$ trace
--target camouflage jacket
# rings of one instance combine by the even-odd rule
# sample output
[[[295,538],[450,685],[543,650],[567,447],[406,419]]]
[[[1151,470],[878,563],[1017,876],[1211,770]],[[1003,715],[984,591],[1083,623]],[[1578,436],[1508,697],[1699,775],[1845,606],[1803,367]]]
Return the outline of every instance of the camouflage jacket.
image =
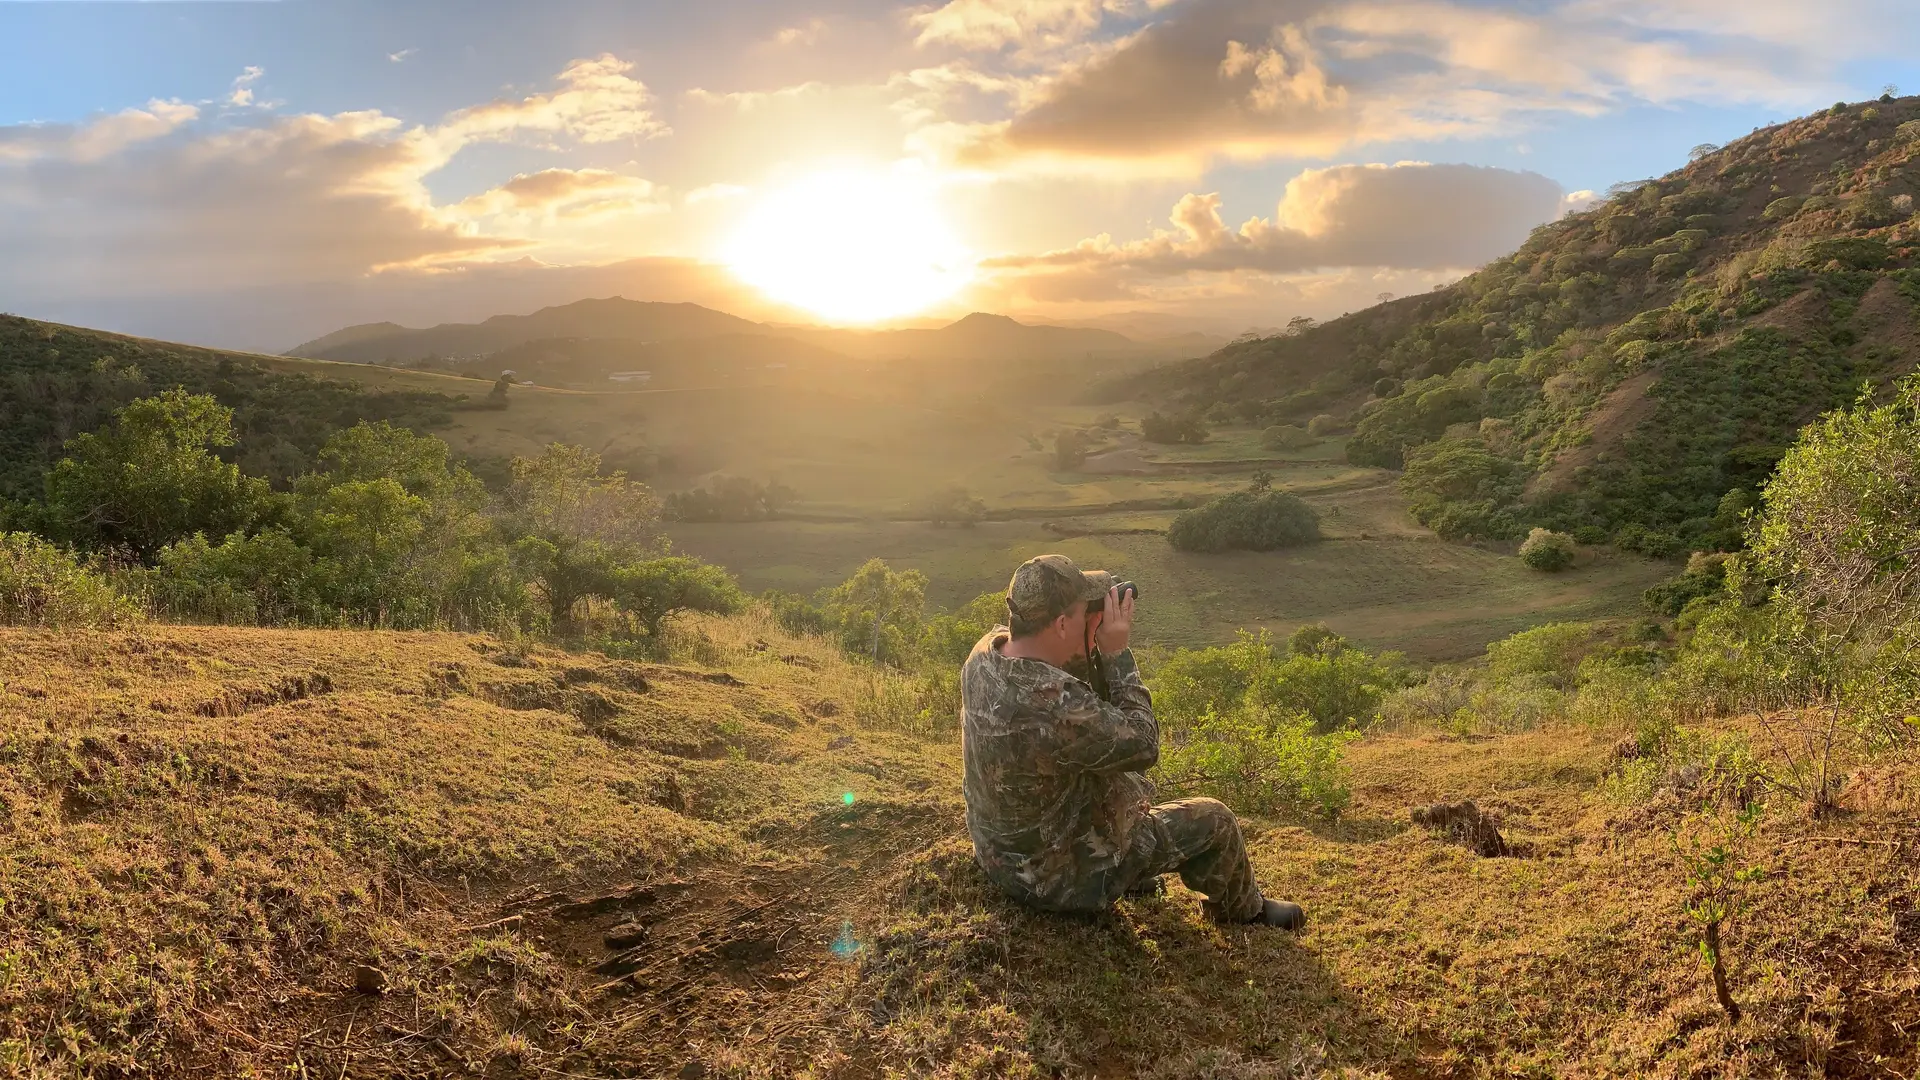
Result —
[[[1118,893],[1109,878],[1127,852],[1130,833],[1147,811],[1153,789],[1139,773],[1158,761],[1159,735],[1149,696],[1129,650],[1104,660],[1104,673],[1114,702],[1103,701],[1087,683],[1043,661],[1005,656],[998,648],[1009,638],[1005,628],[997,628],[978,643],[964,665],[961,678],[965,793],[969,829],[981,867],[996,884],[1025,901],[1056,910],[1096,910]]]

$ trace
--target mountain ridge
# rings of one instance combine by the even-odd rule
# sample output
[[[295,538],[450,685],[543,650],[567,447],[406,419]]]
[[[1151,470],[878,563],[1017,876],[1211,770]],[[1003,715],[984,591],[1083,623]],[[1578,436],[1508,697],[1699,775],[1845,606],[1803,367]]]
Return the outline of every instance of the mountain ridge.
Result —
[[[1207,341],[1184,335],[1161,342],[1139,342],[1113,330],[1023,323],[1004,315],[977,311],[936,329],[866,330],[759,323],[697,304],[631,300],[616,295],[549,306],[525,315],[500,314],[475,323],[446,323],[419,329],[374,322],[344,328],[292,347],[285,355],[365,363],[411,363],[437,358],[478,359],[541,340],[614,340],[652,343],[747,335],[789,340],[836,352],[859,361],[980,359],[985,349],[1001,360],[1066,360],[1086,357],[1160,359],[1189,354]]]

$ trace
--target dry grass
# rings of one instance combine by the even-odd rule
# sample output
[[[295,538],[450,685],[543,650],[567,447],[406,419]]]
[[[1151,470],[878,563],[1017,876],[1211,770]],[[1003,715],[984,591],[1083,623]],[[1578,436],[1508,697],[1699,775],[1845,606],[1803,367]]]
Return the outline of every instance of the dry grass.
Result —
[[[751,616],[677,626],[671,663],[636,663],[468,636],[155,627],[113,634],[0,631],[0,897],[0,1074],[670,1076],[698,1060],[711,1076],[1143,1076],[1182,1080],[1344,1075],[1912,1075],[1916,1005],[1912,763],[1889,760],[1860,775],[1848,816],[1815,824],[1780,806],[1767,820],[1754,856],[1770,872],[1728,934],[1734,989],[1749,1017],[1730,1029],[1717,1013],[1682,910],[1686,886],[1666,840],[1676,811],[1616,806],[1598,790],[1614,739],[1571,728],[1476,740],[1377,735],[1352,747],[1355,805],[1337,826],[1249,821],[1256,868],[1271,892],[1303,900],[1313,917],[1304,936],[1210,926],[1182,887],[1085,920],[1028,913],[984,887],[964,842],[954,743],[899,735],[923,705],[910,684],[860,668]],[[1484,860],[1405,824],[1411,805],[1463,796],[1499,813],[1520,857]],[[610,951],[602,935],[631,919],[648,927],[633,953]],[[383,993],[355,991],[356,964],[377,969]]]

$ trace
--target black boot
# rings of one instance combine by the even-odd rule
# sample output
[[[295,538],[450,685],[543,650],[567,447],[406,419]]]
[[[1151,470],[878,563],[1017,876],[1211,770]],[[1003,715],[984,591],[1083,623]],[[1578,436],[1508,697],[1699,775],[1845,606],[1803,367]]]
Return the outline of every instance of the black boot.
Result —
[[[1275,927],[1291,932],[1297,932],[1305,926],[1306,917],[1303,909],[1296,903],[1271,899],[1264,899],[1262,911],[1251,921],[1256,924]]]

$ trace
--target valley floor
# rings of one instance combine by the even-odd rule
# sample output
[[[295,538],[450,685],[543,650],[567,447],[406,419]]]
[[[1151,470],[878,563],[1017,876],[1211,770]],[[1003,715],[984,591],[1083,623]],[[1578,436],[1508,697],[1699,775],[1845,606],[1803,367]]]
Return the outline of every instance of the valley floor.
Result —
[[[1355,802],[1338,825],[1247,822],[1257,870],[1270,892],[1303,901],[1313,920],[1302,936],[1208,925],[1182,886],[1087,920],[1034,914],[996,897],[979,878],[966,847],[951,722],[919,713],[910,688],[748,616],[679,626],[673,663],[642,663],[454,634],[341,633],[169,627],[109,633],[0,630],[0,1074],[101,1075],[883,1076],[1252,1078],[1317,1076],[1912,1076],[1920,1023],[1913,819],[1916,770],[1897,762],[1854,777],[1845,814],[1815,823],[1776,807],[1750,852],[1766,873],[1727,932],[1730,975],[1746,1019],[1730,1027],[1716,1007],[1685,910],[1688,889],[1669,837],[1688,830],[1671,804],[1626,808],[1603,797],[1617,734],[1570,727],[1473,740],[1378,733],[1350,747]],[[1514,855],[1487,859],[1407,824],[1412,805],[1464,796],[1501,815]]]

